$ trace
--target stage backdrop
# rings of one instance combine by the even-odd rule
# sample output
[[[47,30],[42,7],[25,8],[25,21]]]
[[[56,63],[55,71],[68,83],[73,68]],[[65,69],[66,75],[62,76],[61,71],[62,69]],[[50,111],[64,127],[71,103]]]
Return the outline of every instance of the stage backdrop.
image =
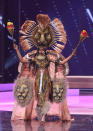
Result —
[[[0,82],[13,82],[17,75],[18,74],[17,69],[18,63],[19,61],[15,51],[14,51],[12,43],[12,39],[7,30],[6,29],[6,25],[7,21],[10,21],[14,23],[15,27],[15,35],[14,33],[15,38],[15,42],[19,45],[19,37],[20,35],[18,31],[25,20],[36,20],[35,16],[39,13],[41,13],[48,14],[51,19],[56,18],[56,17],[60,19],[64,25],[65,29],[67,33],[67,44],[63,52],[62,52],[65,57],[67,57],[72,51],[75,47],[79,40],[80,33],[83,29],[87,30],[88,34],[89,34],[89,38],[84,41],[78,49],[76,54],[69,62],[70,73],[68,74],[71,76],[93,76],[93,0],[14,0],[0,0]],[[20,46],[19,47],[19,48],[23,57],[25,54],[22,50]]]

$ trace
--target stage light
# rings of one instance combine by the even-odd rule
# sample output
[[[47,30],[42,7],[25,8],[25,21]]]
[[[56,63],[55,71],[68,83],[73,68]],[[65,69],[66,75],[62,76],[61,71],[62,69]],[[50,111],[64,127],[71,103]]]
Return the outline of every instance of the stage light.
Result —
[[[2,16],[0,16],[0,23],[2,26]]]
[[[14,40],[13,39],[9,34],[8,37],[10,40]],[[16,42],[15,38],[14,41],[15,42]]]
[[[5,29],[5,25],[2,20],[3,18],[4,17],[0,16],[0,25],[2,25]]]
[[[2,18],[4,17],[0,16],[0,20],[2,20]]]
[[[92,22],[93,22],[93,17],[91,12],[90,9],[87,8],[86,11]]]

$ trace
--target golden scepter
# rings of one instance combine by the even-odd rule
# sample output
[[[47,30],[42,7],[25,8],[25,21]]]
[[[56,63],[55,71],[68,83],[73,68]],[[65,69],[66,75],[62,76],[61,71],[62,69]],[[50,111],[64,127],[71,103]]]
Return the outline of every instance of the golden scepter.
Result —
[[[77,49],[81,42],[84,42],[82,41],[89,37],[86,31],[87,30],[82,30],[80,35],[80,39],[77,45],[74,50],[78,50]]]
[[[7,29],[12,37],[13,43],[13,45],[14,49],[15,49],[20,61],[23,62],[25,61],[21,55],[19,50],[18,49],[18,45],[14,43],[14,24],[11,22],[7,22]],[[27,62],[27,61],[26,60],[26,62]]]
[[[84,40],[88,37],[89,37],[86,31],[87,30],[83,30],[80,35],[80,39],[78,43],[75,48],[74,48],[72,52],[67,58],[60,62],[60,64],[64,64],[64,63],[68,62],[68,59],[69,61],[72,57],[73,56],[74,56],[77,50],[77,49],[81,43],[82,41],[83,43],[83,39]]]

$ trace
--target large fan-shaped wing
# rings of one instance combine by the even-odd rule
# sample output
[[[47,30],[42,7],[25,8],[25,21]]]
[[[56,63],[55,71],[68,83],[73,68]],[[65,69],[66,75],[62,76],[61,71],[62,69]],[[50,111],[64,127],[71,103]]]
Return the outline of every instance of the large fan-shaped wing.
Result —
[[[31,39],[31,33],[33,30],[35,26],[36,28],[36,22],[34,21],[28,20],[27,19],[21,27],[21,30],[18,32],[20,32],[22,36],[20,38],[20,43],[24,51],[27,51],[33,47],[34,45]]]
[[[66,35],[66,31],[65,33],[64,27],[61,21],[57,18],[56,18],[52,21],[51,22],[51,26],[55,33],[55,41],[53,45],[51,47],[56,51],[60,53],[60,51],[61,53],[64,48],[66,44],[67,40]]]

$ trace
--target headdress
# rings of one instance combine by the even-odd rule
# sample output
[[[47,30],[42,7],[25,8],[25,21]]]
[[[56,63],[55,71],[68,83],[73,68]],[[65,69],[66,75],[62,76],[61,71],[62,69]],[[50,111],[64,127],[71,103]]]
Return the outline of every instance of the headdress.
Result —
[[[26,20],[24,23],[21,27],[20,34],[21,32],[20,43],[24,51],[28,51],[30,49],[34,46],[38,48],[46,48],[48,50],[50,46],[53,50],[54,50],[58,52],[61,52],[64,48],[66,44],[67,39],[66,38],[66,33],[64,29],[64,27],[61,21],[57,18],[53,19],[55,20],[50,21],[50,19],[48,15],[40,14],[39,13],[36,17],[38,23],[34,22],[36,21]]]

